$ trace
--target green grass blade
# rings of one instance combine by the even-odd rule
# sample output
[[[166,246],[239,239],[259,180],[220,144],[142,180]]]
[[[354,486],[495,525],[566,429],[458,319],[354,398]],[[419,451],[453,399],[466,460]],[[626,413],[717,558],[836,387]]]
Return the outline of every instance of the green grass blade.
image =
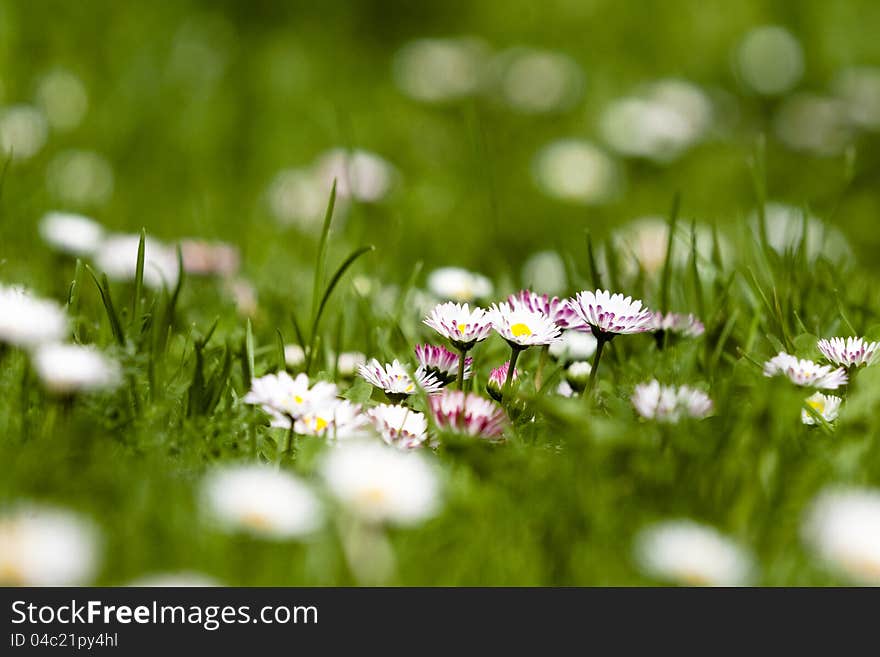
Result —
[[[132,301],[130,324],[133,327],[139,319],[143,289],[146,230],[142,228],[140,234],[138,247],[134,285],[134,295]]]
[[[323,278],[331,224],[336,201],[337,185],[336,179],[333,180],[329,199],[325,214],[320,238],[318,247],[316,264],[314,273],[311,318],[313,326],[318,313],[320,292],[323,284]],[[310,335],[310,339],[314,337]]]
[[[661,280],[660,301],[660,308],[661,312],[665,313],[669,312],[669,302],[674,242],[680,208],[681,196],[680,192],[676,192],[673,199],[668,221],[668,233],[665,258],[664,263]]]
[[[115,309],[113,302],[109,284],[106,274],[102,274],[100,281],[94,271],[87,265],[85,266],[97,287],[109,321],[112,333],[120,347],[125,345],[125,335],[118,315]]]

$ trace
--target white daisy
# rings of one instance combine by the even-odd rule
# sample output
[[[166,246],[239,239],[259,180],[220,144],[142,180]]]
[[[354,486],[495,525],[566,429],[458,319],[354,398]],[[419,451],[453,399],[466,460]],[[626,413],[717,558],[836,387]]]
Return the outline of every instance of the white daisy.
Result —
[[[637,385],[631,398],[632,403],[639,415],[644,418],[667,423],[676,423],[684,417],[699,419],[707,417],[713,411],[713,402],[704,392],[687,386],[672,386],[662,385],[655,379],[648,382]]]
[[[421,369],[434,376],[446,385],[452,382],[457,378],[460,361],[460,355],[441,346],[421,344],[415,347],[416,358]],[[470,356],[465,358],[463,377],[467,381],[471,376],[471,367],[473,360]]]
[[[492,326],[488,313],[480,307],[469,308],[468,304],[462,304],[447,302],[436,306],[423,321],[427,325],[449,340],[458,351],[466,351],[470,349],[478,342],[485,340],[491,334]]]
[[[880,586],[880,489],[872,488],[825,489],[813,502],[805,518],[803,536],[806,542],[827,565],[842,575],[857,583]]]
[[[106,238],[94,256],[96,266],[111,279],[125,281],[134,279],[136,275],[140,236],[135,234],[111,235]],[[178,281],[179,267],[177,256],[174,249],[147,236],[144,245],[144,261],[143,280],[145,284],[153,288],[174,287]]]
[[[828,339],[820,339],[817,344],[818,349],[828,360],[836,365],[846,367],[856,367],[873,364],[880,353],[880,342],[868,342],[860,337],[835,337]]]
[[[358,367],[358,374],[374,386],[381,389],[392,398],[399,399],[416,393],[419,387],[429,394],[439,392],[444,385],[436,377],[427,373],[420,365],[412,378],[405,367],[396,359],[391,363],[382,364],[376,359],[372,359],[365,364]]]
[[[303,537],[319,529],[323,522],[323,513],[317,497],[307,485],[294,475],[266,465],[226,465],[208,473],[202,484],[203,503],[208,514],[227,531],[241,531],[269,539],[286,539]]]
[[[291,419],[296,420],[302,418],[314,408],[329,403],[337,397],[338,389],[333,383],[317,382],[311,385],[308,376],[303,373],[294,378],[285,372],[275,374],[269,374],[252,380],[250,390],[243,398],[244,403],[259,405],[272,417],[272,426],[290,428]]]
[[[517,293],[509,296],[507,302],[512,306],[518,306],[543,315],[562,329],[573,328],[583,328],[582,322],[571,307],[567,300],[555,296],[551,297],[546,294],[540,295],[528,289],[524,289]]]
[[[366,363],[366,356],[360,352],[341,352],[336,359],[336,367],[338,375],[343,378],[352,378],[356,373],[359,366]]]
[[[596,350],[597,345],[597,341],[591,332],[587,332],[578,330],[567,330],[563,332],[560,340],[550,345],[549,350],[550,355],[556,359],[564,363],[575,361],[583,361],[592,357]]]
[[[330,440],[349,440],[371,436],[368,417],[362,413],[360,405],[353,404],[347,400],[326,398],[310,404],[310,408],[295,424],[296,432],[303,435],[311,435],[322,436]]]
[[[593,333],[597,339],[609,339],[615,335],[645,332],[650,330],[654,315],[650,310],[642,306],[642,302],[619,294],[612,294],[604,289],[594,291],[583,291],[577,294],[575,298],[570,300],[571,306],[583,322],[591,327]]]
[[[493,329],[514,348],[521,349],[537,345],[548,345],[558,341],[561,336],[561,331],[558,325],[541,312],[531,310],[521,305],[504,302],[493,305],[489,312],[489,316]]]
[[[493,292],[493,285],[487,277],[461,268],[453,267],[444,267],[435,270],[428,276],[427,283],[428,288],[436,297],[460,303],[472,302],[479,299],[485,299],[491,296]]]
[[[238,273],[241,257],[238,248],[234,245],[218,241],[209,241],[201,239],[188,238],[181,240],[180,244],[183,266],[186,273],[201,276],[210,276],[231,277]]]
[[[104,232],[102,226],[90,218],[78,214],[63,212],[49,212],[40,220],[39,231],[41,236],[48,245],[60,252],[76,256],[87,256],[96,252],[103,240]]]
[[[800,386],[811,387],[823,389],[836,389],[848,383],[848,376],[843,368],[834,369],[827,365],[821,365],[806,359],[801,359],[781,351],[777,356],[764,363],[764,376],[769,377],[784,375],[793,383]]]
[[[368,410],[367,415],[386,444],[403,449],[410,449],[422,446],[428,439],[426,418],[424,414],[400,405],[394,405],[382,404]]]
[[[461,391],[445,390],[442,394],[432,397],[429,402],[434,421],[440,430],[482,437],[488,440],[499,440],[503,438],[504,431],[507,426],[507,416],[504,410],[497,404],[474,393],[465,393]]]
[[[29,348],[42,344],[62,341],[68,335],[68,320],[61,306],[53,301],[37,298],[23,288],[0,285],[0,341],[15,346]]]
[[[292,368],[297,368],[305,364],[306,356],[305,352],[301,346],[297,344],[288,344],[284,346],[284,357],[286,366]]]
[[[657,332],[665,332],[679,334],[688,337],[697,337],[701,335],[705,332],[705,328],[703,324],[697,317],[692,314],[666,313],[656,312],[653,317],[650,330]]]
[[[0,513],[0,584],[10,586],[76,586],[90,583],[98,567],[99,547],[99,537],[94,526],[79,515],[55,508],[30,505],[20,505]]]
[[[345,444],[327,454],[321,468],[321,473],[331,494],[354,515],[367,522],[376,524],[387,523],[398,525],[416,525],[435,515],[440,507],[440,481],[431,462],[417,452],[402,452],[377,443]]]
[[[341,199],[353,198],[364,203],[372,203],[380,201],[390,192],[395,175],[394,169],[385,159],[374,153],[358,149],[351,151],[339,148],[327,152],[319,157],[315,165],[315,174],[328,195],[333,182],[335,179],[337,196]]]
[[[837,419],[842,401],[842,398],[832,395],[826,395],[820,392],[816,392],[805,400],[805,404],[817,412],[826,422],[831,423]],[[801,413],[802,423],[806,425],[813,425],[817,424],[816,418],[804,408]]]
[[[64,344],[50,344],[39,346],[33,355],[33,363],[36,371],[44,386],[50,391],[57,394],[71,394],[77,392],[86,392],[116,388],[121,383],[122,377],[121,368],[116,361],[106,356],[94,347]]]
[[[687,520],[675,520],[657,524],[639,532],[635,542],[635,554],[640,567],[648,576],[689,586],[737,586],[746,585],[750,582],[753,568],[752,558],[744,549],[712,528]]]
[[[575,361],[568,366],[565,371],[565,379],[570,386],[575,390],[581,392],[585,389],[592,371],[592,367],[590,363],[585,361]]]

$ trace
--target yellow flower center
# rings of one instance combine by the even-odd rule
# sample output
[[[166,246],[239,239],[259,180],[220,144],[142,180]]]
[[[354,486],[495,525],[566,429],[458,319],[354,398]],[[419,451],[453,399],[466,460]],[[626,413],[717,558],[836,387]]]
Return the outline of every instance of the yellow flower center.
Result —
[[[242,516],[241,521],[243,525],[256,530],[266,530],[271,528],[272,524],[268,517],[264,514],[256,511],[250,511]]]
[[[511,326],[511,332],[515,337],[531,336],[532,332],[526,324],[522,323],[516,323]]]
[[[815,410],[820,414],[824,414],[825,408],[825,404],[824,400],[820,399],[815,399],[813,400],[808,400],[807,402],[808,406]]]
[[[712,583],[708,577],[701,573],[693,571],[684,571],[680,573],[680,578],[682,583],[688,586],[699,587],[708,586]]]
[[[328,421],[320,417],[316,417],[314,420],[314,427],[317,432],[323,431],[328,425]]]
[[[460,334],[464,334],[465,333],[467,329],[467,323],[457,324],[457,328]]]
[[[366,505],[378,505],[384,502],[386,498],[386,491],[379,487],[372,487],[362,490],[359,496],[362,502]]]
[[[304,401],[303,397],[299,395],[294,395],[294,401],[298,404],[302,404]]]

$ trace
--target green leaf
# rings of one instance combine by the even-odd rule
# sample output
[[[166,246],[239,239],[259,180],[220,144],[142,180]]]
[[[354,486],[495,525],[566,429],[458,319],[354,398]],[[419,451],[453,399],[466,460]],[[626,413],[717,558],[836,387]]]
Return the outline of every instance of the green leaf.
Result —
[[[138,247],[134,285],[134,295],[132,301],[132,305],[130,321],[130,325],[135,325],[139,318],[141,301],[143,293],[144,263],[145,257],[145,243],[146,233],[143,227],[140,233]]]
[[[109,283],[106,274],[102,274],[100,281],[93,270],[87,265],[85,266],[88,271],[98,290],[109,321],[112,333],[120,347],[125,345],[125,337],[121,322],[113,304]]]

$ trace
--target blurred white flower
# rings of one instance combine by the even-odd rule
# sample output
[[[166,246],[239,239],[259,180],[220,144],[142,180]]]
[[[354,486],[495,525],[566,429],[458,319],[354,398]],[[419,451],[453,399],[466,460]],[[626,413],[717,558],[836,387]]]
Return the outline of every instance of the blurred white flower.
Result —
[[[802,48],[798,40],[787,29],[776,26],[761,26],[751,30],[745,35],[736,52],[736,67],[745,84],[761,95],[774,95],[783,93],[794,87],[800,80],[804,71],[804,58]]]
[[[211,242],[200,239],[187,238],[180,242],[184,270],[189,274],[200,275],[213,275],[225,277],[231,276],[237,273],[240,265],[240,253],[237,247],[231,244],[217,241]]]
[[[155,573],[142,576],[128,583],[126,586],[131,587],[189,588],[204,587],[212,587],[223,586],[223,583],[210,576],[198,572],[186,571],[181,572]]]
[[[104,157],[94,152],[79,150],[68,150],[60,153],[53,158],[47,167],[46,182],[48,191],[57,199],[68,204],[78,206],[96,206],[106,203],[112,195],[114,187],[114,176],[112,167]]]
[[[301,419],[297,420],[295,425],[296,433],[306,435],[321,436],[330,441],[342,441],[372,437],[376,435],[370,425],[368,416],[361,412],[361,406],[342,399],[327,398],[311,403],[308,411]]]
[[[579,99],[583,86],[583,76],[580,68],[573,59],[561,53],[524,48],[515,48],[497,55],[492,63],[501,97],[512,108],[525,113],[539,113],[563,110],[569,107]]]
[[[94,257],[96,266],[111,279],[124,281],[135,280],[140,236],[136,234],[111,234],[104,240]],[[179,266],[177,256],[173,248],[148,236],[145,240],[143,280],[146,285],[153,288],[160,288],[164,285],[170,289],[176,285],[179,273]]]
[[[880,129],[880,68],[858,67],[845,69],[839,72],[833,83],[834,95],[844,104],[847,115],[851,123],[860,128],[868,130],[875,130]]]
[[[324,204],[326,205],[334,178],[337,185],[337,196],[342,199],[353,198],[361,202],[370,203],[382,200],[390,191],[395,173],[393,167],[385,160],[377,154],[362,150],[349,151],[339,148],[327,152],[319,157],[315,166],[315,174],[323,189]]]
[[[476,273],[457,267],[442,267],[431,272],[427,279],[427,286],[432,294],[444,300],[450,300],[462,303],[470,302],[492,296],[494,289],[491,280],[481,274]]]
[[[812,503],[804,519],[803,536],[806,543],[827,566],[854,582],[869,585],[880,585],[880,489],[870,488],[833,488],[823,490]]]
[[[284,354],[286,367],[295,368],[299,367],[305,363],[306,357],[304,349],[299,344],[288,344],[284,346]]]
[[[39,229],[42,238],[50,246],[60,252],[76,256],[87,256],[93,254],[101,245],[104,235],[104,228],[91,218],[78,214],[52,211],[44,215],[40,222]]]
[[[566,380],[562,380],[558,385],[556,390],[556,394],[562,397],[566,398],[570,398],[575,397],[577,393],[572,387]]]
[[[837,419],[842,401],[840,397],[816,392],[805,400],[805,404],[818,413],[825,422],[832,423]],[[801,410],[801,419],[803,424],[810,426],[816,425],[818,423],[815,417],[805,409]]]
[[[367,360],[365,354],[358,352],[341,352],[336,359],[336,366],[338,375],[343,378],[352,378],[357,373],[358,367],[365,364]]]
[[[767,240],[770,247],[780,254],[798,249],[804,233],[804,209],[780,203],[768,202],[765,207],[765,213]],[[806,220],[807,227],[806,238],[806,255],[811,261],[821,255],[833,260],[843,259],[851,255],[852,251],[847,239],[840,230],[827,224],[808,212]],[[756,236],[759,235],[759,218],[756,210],[749,215],[749,222]]]
[[[845,104],[837,99],[809,94],[797,94],[786,99],[780,107],[774,119],[774,128],[779,139],[794,150],[810,152],[822,156],[832,156],[841,154],[851,142],[852,136]]]
[[[270,210],[277,221],[286,225],[294,225],[304,230],[318,228],[326,210],[329,199],[329,188],[325,189],[314,172],[309,168],[284,169],[276,175],[268,188],[267,197]],[[336,212],[340,211],[338,206]]]
[[[44,110],[49,123],[53,129],[61,131],[68,131],[77,127],[83,119],[88,108],[88,97],[85,87],[80,79],[71,72],[61,69],[56,69],[43,76],[38,83],[37,98],[40,105]]]
[[[258,305],[257,291],[251,283],[242,278],[226,279],[224,287],[225,291],[232,299],[239,314],[246,317],[252,317],[257,313]]]
[[[301,373],[294,378],[284,371],[274,374],[269,374],[252,379],[251,388],[242,399],[243,403],[258,405],[272,417],[272,426],[289,429],[291,420],[297,421],[317,409],[325,406],[336,400],[339,391],[335,384],[322,381],[311,382],[305,373]]]
[[[550,345],[549,350],[550,355],[563,363],[567,363],[575,361],[583,361],[592,357],[596,350],[597,344],[596,338],[589,332],[574,330],[567,330],[562,333],[562,340]]]
[[[112,389],[118,386],[122,379],[121,368],[116,361],[106,356],[94,347],[65,344],[47,344],[37,348],[33,355],[33,364],[42,383],[52,393],[64,395],[80,392],[87,392]]]
[[[48,126],[43,111],[28,105],[17,105],[4,109],[0,115],[0,148],[4,155],[11,155],[16,160],[26,160],[37,154],[45,144],[48,136]]]
[[[53,301],[38,298],[22,287],[11,287],[0,284],[0,341],[19,347],[32,348],[41,344],[59,342],[68,335],[68,320],[62,307]]]
[[[543,148],[537,153],[533,165],[533,175],[540,188],[548,195],[566,201],[584,204],[600,204],[609,200],[614,196],[620,185],[620,173],[617,163],[603,151],[589,142],[576,139],[566,139],[553,142]]]
[[[408,43],[395,55],[393,69],[395,82],[404,94],[422,102],[441,102],[459,99],[474,94],[480,90],[485,80],[488,55],[488,50],[481,40],[470,38],[444,39],[420,39]]]
[[[355,516],[368,523],[403,525],[416,525],[435,515],[440,507],[440,481],[431,462],[417,452],[403,452],[378,443],[359,443],[345,445],[328,453],[321,467],[321,473],[331,494]]]
[[[631,402],[638,413],[643,418],[665,423],[677,423],[683,418],[703,419],[712,413],[714,405],[712,401],[705,392],[685,385],[681,386],[662,385],[654,379],[648,382],[637,385],[631,398]]]
[[[712,528],[688,520],[665,521],[649,527],[638,534],[635,543],[635,556],[642,570],[651,577],[688,586],[741,586],[750,583],[753,567],[752,558],[744,549]]]
[[[99,549],[99,537],[96,529],[91,523],[78,515],[64,510],[41,506],[20,505],[0,513],[0,584],[10,586],[76,586],[90,583],[98,567]]]
[[[203,501],[207,512],[227,531],[243,531],[260,537],[277,540],[299,538],[312,534],[323,525],[323,513],[317,497],[307,485],[294,475],[267,465],[228,465],[216,469],[206,475],[202,485]]]
[[[831,365],[820,365],[808,359],[802,359],[784,352],[779,352],[777,355],[764,363],[763,372],[765,377],[784,376],[797,386],[834,390],[848,383],[848,375],[843,367],[835,368]]]
[[[525,286],[533,289],[540,290],[550,295],[560,295],[564,293],[568,284],[565,265],[560,255],[554,251],[542,251],[533,254],[527,259],[522,268],[521,277]]]

